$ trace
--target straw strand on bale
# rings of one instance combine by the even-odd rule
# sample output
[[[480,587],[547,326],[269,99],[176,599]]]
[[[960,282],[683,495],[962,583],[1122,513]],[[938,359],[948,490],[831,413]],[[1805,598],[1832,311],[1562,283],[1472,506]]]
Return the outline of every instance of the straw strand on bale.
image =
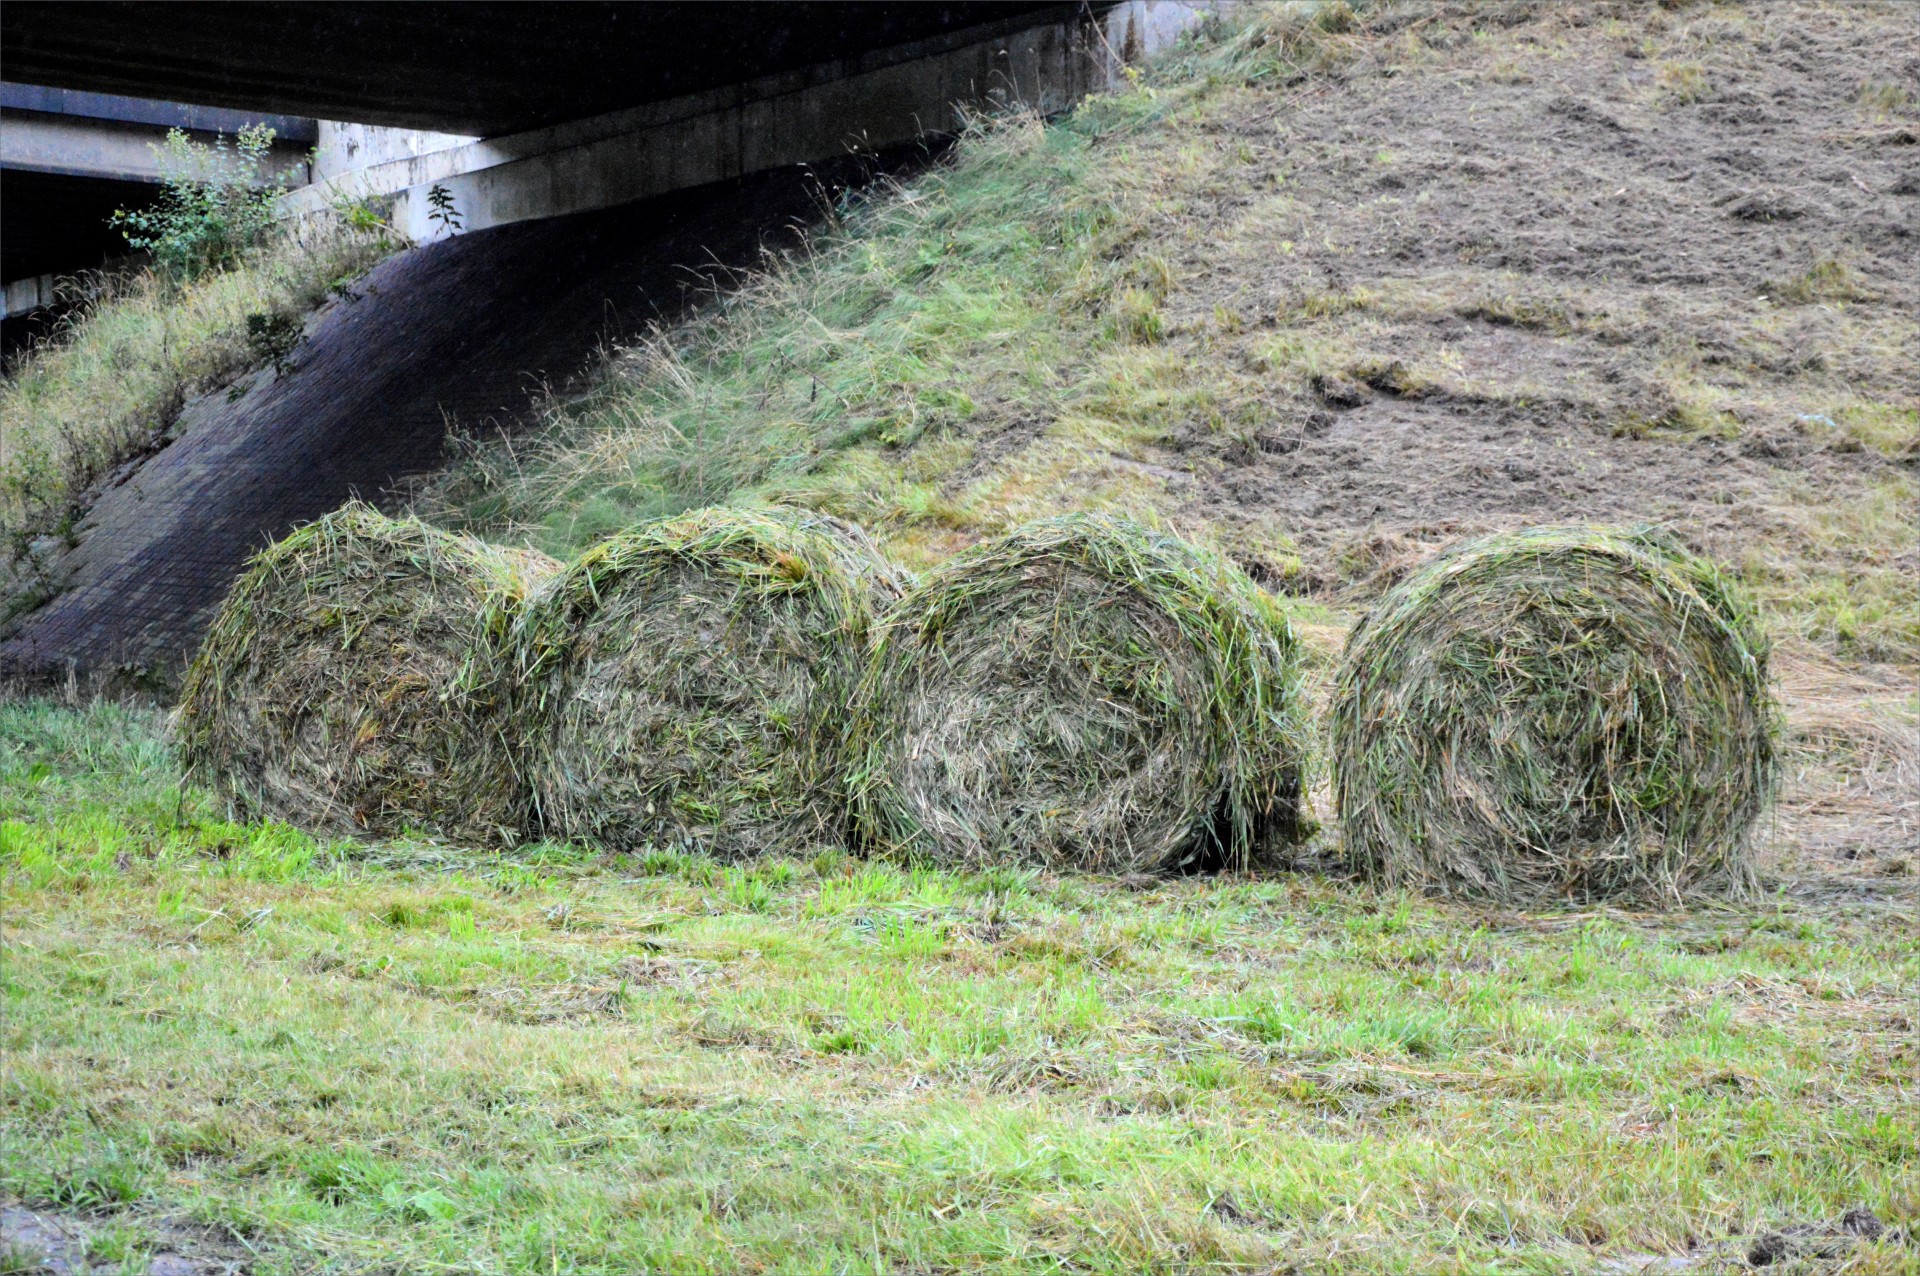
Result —
[[[969,868],[1020,860],[1053,868],[1119,873],[1247,864],[1257,852],[1299,832],[1303,741],[1292,631],[1272,600],[1224,557],[1120,517],[1079,514],[1039,521],[959,554],[922,580],[884,621],[857,707],[855,811],[868,838],[883,848]]]
[[[558,564],[535,553],[507,550],[351,503],[263,550],[231,589],[187,675],[175,725],[188,772],[244,809],[325,832],[396,834],[408,828],[466,841],[514,840],[524,830],[528,798],[507,738],[505,694],[492,678],[505,625],[537,582],[558,572]]]
[[[727,860],[847,842],[844,771],[847,705],[864,660],[872,615],[899,594],[901,580],[859,528],[804,510],[711,508],[664,520],[614,537],[587,551],[524,617],[516,635],[526,747],[540,819],[550,833],[622,850],[690,844]]]
[[[1444,553],[1391,590],[1350,635],[1337,678],[1331,724],[1336,798],[1351,855],[1388,879],[1446,893],[1524,904],[1613,898],[1668,902],[1695,892],[1743,890],[1752,879],[1747,833],[1773,793],[1777,716],[1767,682],[1768,647],[1754,613],[1715,569],[1654,531],[1553,527],[1479,538]]]

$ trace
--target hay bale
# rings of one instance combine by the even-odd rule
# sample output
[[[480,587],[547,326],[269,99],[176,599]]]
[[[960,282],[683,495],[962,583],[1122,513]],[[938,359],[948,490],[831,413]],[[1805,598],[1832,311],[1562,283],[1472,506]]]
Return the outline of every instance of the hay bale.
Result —
[[[411,828],[463,841],[513,840],[524,829],[528,798],[513,758],[492,653],[510,617],[537,582],[558,572],[559,564],[534,553],[506,550],[354,503],[301,528],[256,556],[222,605],[187,676],[175,722],[188,773],[246,810],[325,832],[392,834]]]
[[[669,519],[611,538],[585,553],[525,615],[516,634],[526,752],[541,824],[549,833],[625,851],[666,844],[692,845],[726,859],[847,842],[843,765],[848,701],[864,663],[872,615],[898,594],[900,579],[858,528],[800,510],[712,508]]]
[[[1444,553],[1389,592],[1350,635],[1337,678],[1331,725],[1336,798],[1350,854],[1389,880],[1436,891],[1525,904],[1576,899],[1670,900],[1698,891],[1743,889],[1751,879],[1747,832],[1773,792],[1776,718],[1767,679],[1768,646],[1753,612],[1712,567],[1653,532],[1554,526],[1473,540]]]
[[[1292,633],[1273,601],[1226,559],[1161,532],[1109,515],[1071,515],[1037,522],[961,553],[922,580],[884,622],[858,704],[856,812],[866,836],[883,848],[969,868],[1015,861],[1062,869],[1116,873],[1243,865],[1268,846],[1299,832],[1303,742]]]

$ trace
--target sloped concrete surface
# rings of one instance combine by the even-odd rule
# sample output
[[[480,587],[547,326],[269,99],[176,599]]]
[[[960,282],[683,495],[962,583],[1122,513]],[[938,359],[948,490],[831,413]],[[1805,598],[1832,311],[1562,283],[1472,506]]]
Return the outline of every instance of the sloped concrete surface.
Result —
[[[188,404],[176,442],[117,476],[78,527],[78,543],[53,566],[63,592],[13,624],[0,643],[0,677],[29,683],[84,678],[163,690],[176,680],[233,578],[255,550],[355,495],[389,503],[395,483],[441,463],[451,422],[464,430],[512,422],[544,384],[564,389],[609,341],[620,341],[700,300],[718,271],[754,264],[764,244],[791,243],[793,229],[818,217],[822,175],[790,169],[629,207],[469,234],[408,250],[388,260],[312,319],[285,372],[268,370]]]

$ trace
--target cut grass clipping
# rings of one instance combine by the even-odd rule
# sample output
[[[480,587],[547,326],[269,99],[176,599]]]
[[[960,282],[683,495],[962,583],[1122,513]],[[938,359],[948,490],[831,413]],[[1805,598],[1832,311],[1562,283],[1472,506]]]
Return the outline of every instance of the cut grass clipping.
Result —
[[[844,767],[849,700],[863,666],[873,614],[898,596],[901,582],[861,531],[837,520],[799,510],[710,508],[644,526],[589,549],[525,615],[515,641],[523,698],[522,719],[537,808],[547,833],[619,850],[688,845],[729,860],[847,842]]]
[[[1768,647],[1754,614],[1715,570],[1653,531],[1552,527],[1474,539],[1439,556],[1388,593],[1349,637],[1335,689],[1331,727],[1336,797],[1350,854],[1390,880],[1451,894],[1522,904],[1616,898],[1671,902],[1691,893],[1741,890],[1751,883],[1748,830],[1773,793],[1776,717],[1768,686]]]
[[[319,831],[393,835],[408,829],[465,841],[514,840],[526,824],[527,798],[510,747],[489,653],[505,633],[497,632],[537,582],[558,572],[560,565],[538,554],[502,549],[353,504],[299,529],[258,555],[227,597],[186,677],[176,728],[188,772],[246,810]]]
[[[1302,747],[1293,635],[1273,601],[1225,558],[1164,533],[1112,516],[1077,514],[1037,522],[958,554],[914,587],[883,625],[858,707],[856,810],[867,837],[883,848],[956,866],[984,867],[1013,861],[1071,870],[1120,873],[1244,865],[1272,843],[1299,833]]]

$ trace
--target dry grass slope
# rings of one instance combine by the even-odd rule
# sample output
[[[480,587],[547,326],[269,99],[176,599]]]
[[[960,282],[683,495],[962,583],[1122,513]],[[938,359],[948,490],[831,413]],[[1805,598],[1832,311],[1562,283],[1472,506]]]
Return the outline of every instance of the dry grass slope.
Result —
[[[616,359],[596,394],[556,408],[537,436],[473,458],[434,494],[438,516],[488,529],[521,529],[555,553],[638,516],[710,503],[745,488],[789,496],[883,529],[898,554],[919,565],[1027,519],[1085,507],[1151,513],[1224,546],[1266,581],[1297,596],[1360,601],[1448,537],[1547,522],[1659,522],[1754,590],[1770,626],[1855,658],[1920,662],[1920,410],[1911,369],[1920,299],[1911,97],[1871,92],[1920,56],[1920,39],[1901,4],[1382,6],[1271,7],[1051,126],[1018,118],[981,126],[955,161],[853,211],[805,255],[728,295],[706,315]]]

